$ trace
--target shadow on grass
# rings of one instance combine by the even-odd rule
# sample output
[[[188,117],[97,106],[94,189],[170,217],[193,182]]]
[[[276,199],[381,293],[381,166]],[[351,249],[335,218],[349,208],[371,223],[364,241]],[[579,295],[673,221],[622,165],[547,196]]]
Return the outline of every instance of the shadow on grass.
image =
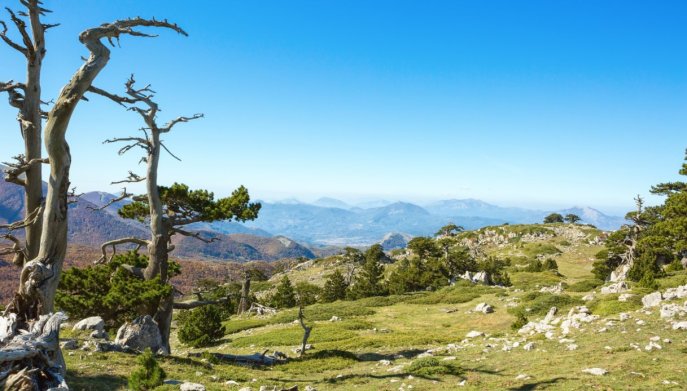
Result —
[[[115,390],[127,386],[128,382],[126,378],[104,374],[96,376],[86,376],[80,375],[68,370],[66,378],[67,384],[69,384],[70,389],[74,391],[90,391]]]
[[[509,391],[531,391],[536,390],[540,388],[548,388],[548,386],[554,385],[561,381],[568,380],[567,378],[559,377],[551,379],[537,382],[527,383],[520,386],[508,388]]]
[[[357,355],[359,361],[370,361],[391,360],[395,360],[399,355],[406,359],[411,359],[417,356],[422,353],[426,352],[426,350],[416,349],[412,349],[410,350],[405,350],[394,353],[385,354],[379,353],[364,353]]]

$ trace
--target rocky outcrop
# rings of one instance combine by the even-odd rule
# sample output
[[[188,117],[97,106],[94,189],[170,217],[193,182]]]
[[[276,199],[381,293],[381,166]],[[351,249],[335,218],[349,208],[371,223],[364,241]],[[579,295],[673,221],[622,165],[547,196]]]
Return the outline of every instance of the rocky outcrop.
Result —
[[[158,352],[162,347],[162,338],[157,324],[149,314],[145,316],[136,318],[133,322],[124,324],[119,329],[114,344],[126,349],[130,349],[142,351],[149,347],[153,352]]]

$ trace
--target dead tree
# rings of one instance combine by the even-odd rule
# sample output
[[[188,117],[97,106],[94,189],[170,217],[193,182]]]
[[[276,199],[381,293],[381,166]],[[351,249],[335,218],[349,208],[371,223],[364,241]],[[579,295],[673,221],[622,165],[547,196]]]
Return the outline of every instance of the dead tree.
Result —
[[[0,21],[0,39],[23,56],[26,62],[26,78],[24,82],[0,82],[0,92],[7,92],[10,105],[18,110],[17,120],[24,143],[24,152],[15,157],[16,162],[6,163],[9,167],[5,174],[5,180],[23,187],[24,191],[24,222],[32,222],[23,226],[25,237],[22,244],[12,233],[7,238],[13,242],[14,256],[13,263],[21,267],[25,262],[37,256],[39,250],[41,233],[41,214],[37,213],[32,219],[28,216],[40,209],[43,200],[42,185],[42,163],[47,162],[42,157],[42,140],[41,135],[44,112],[41,107],[41,73],[43,59],[46,53],[45,44],[45,32],[57,24],[43,24],[40,19],[49,10],[43,9],[40,0],[27,0],[22,2],[27,11],[15,12],[7,7],[10,19],[22,40],[18,43],[8,36],[8,29],[5,22]]]
[[[171,29],[185,35],[184,31],[176,25],[169,22],[136,18],[107,23],[80,33],[79,40],[89,51],[88,57],[63,88],[47,116],[44,132],[44,140],[50,164],[48,190],[42,215],[40,244],[36,257],[24,262],[20,277],[19,288],[3,315],[3,322],[12,324],[0,343],[0,381],[7,381],[28,368],[23,377],[25,384],[41,390],[59,386],[63,383],[63,376],[66,369],[57,343],[47,343],[43,340],[51,335],[57,342],[61,314],[52,315],[56,290],[60,277],[67,246],[67,218],[71,157],[65,136],[74,110],[110,58],[110,50],[101,40],[106,39],[111,43],[123,35],[147,37],[151,35],[138,31],[136,27],[159,27]],[[22,1],[23,5],[28,5],[30,15],[32,3],[35,7],[38,2]],[[14,43],[15,50],[26,50],[25,46]],[[39,14],[48,11],[38,6]],[[21,336],[23,330],[30,330],[29,334]],[[8,38],[4,36],[3,41],[8,42]],[[23,349],[16,345],[22,343]]]
[[[146,176],[140,176],[130,172],[128,178],[115,183],[146,182],[146,194],[131,197],[133,202],[124,206],[118,213],[123,217],[148,222],[151,235],[150,239],[124,238],[103,243],[100,263],[113,259],[107,255],[107,248],[112,248],[113,256],[117,245],[130,244],[147,247],[149,260],[147,267],[138,274],[147,280],[159,278],[162,283],[169,283],[169,253],[175,249],[170,240],[176,234],[191,237],[209,244],[218,239],[205,237],[199,233],[188,231],[182,227],[193,223],[235,219],[241,221],[251,220],[257,217],[261,204],[251,203],[247,189],[242,186],[235,190],[230,197],[215,200],[213,194],[204,190],[191,190],[185,185],[176,183],[169,187],[163,187],[158,184],[159,159],[162,149],[178,159],[165,145],[160,136],[168,133],[178,124],[201,118],[202,113],[187,117],[181,116],[161,126],[157,123],[158,105],[154,100],[154,91],[148,86],[137,88],[133,76],[125,83],[126,95],[121,96],[107,92],[98,88],[91,88],[91,92],[105,97],[140,115],[145,125],[141,130],[143,136],[108,139],[105,143],[126,143],[119,150],[120,155],[136,148],[142,148],[145,154],[141,161],[146,163]],[[160,330],[163,342],[163,351],[170,352],[169,338],[173,310],[175,306],[172,294],[158,304],[154,316]],[[183,308],[189,308],[187,303]]]
[[[301,305],[299,308],[298,319],[300,324],[304,331],[302,342],[302,344],[299,355],[301,358],[305,353],[308,339],[312,330],[312,326],[306,326],[305,322],[304,321],[303,308]]]
[[[244,281],[242,285],[241,297],[239,302],[237,314],[241,314],[247,311],[249,306],[250,283],[251,281],[250,272],[246,271],[244,277]]]

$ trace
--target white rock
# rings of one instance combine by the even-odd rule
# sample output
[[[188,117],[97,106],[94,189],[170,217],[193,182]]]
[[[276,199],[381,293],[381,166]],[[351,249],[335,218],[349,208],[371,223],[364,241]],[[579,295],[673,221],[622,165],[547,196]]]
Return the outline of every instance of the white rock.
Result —
[[[205,391],[206,389],[204,385],[196,383],[184,382],[186,383],[181,384],[180,387],[180,391]]]
[[[660,313],[660,317],[663,318],[671,318],[677,315],[680,311],[680,307],[675,304],[665,304],[661,306]]]
[[[658,336],[652,336],[650,339],[650,341],[655,342],[659,342],[661,338]]]
[[[599,368],[595,367],[593,368],[587,368],[582,370],[582,372],[597,376],[602,376],[607,374],[609,372],[608,371],[602,368]]]
[[[523,346],[523,349],[527,351],[531,351],[535,349],[536,345],[534,342],[529,342]]]
[[[103,331],[105,326],[104,321],[100,316],[96,316],[92,317],[86,318],[78,322],[73,326],[73,330],[92,330]]]
[[[650,294],[646,295],[642,298],[642,301],[644,308],[649,308],[658,306],[661,302],[662,301],[662,297],[661,292],[656,291]]]
[[[600,290],[601,294],[612,294],[621,293],[627,291],[629,288],[626,282],[622,281],[615,283],[601,288]]]
[[[621,321],[625,321],[629,319],[630,319],[630,315],[626,313],[620,313],[619,316],[619,320]]]
[[[318,390],[314,387],[310,385],[308,385],[305,387],[305,391],[316,391]]]
[[[670,300],[678,298],[679,299],[687,297],[687,285],[684,285],[673,288],[670,288],[666,290],[663,296],[665,300]]]
[[[576,344],[570,344],[567,346],[567,350],[569,351],[573,351],[578,349],[578,345]]]
[[[224,382],[225,385],[234,386],[238,386],[239,384],[238,382],[231,380]]]
[[[251,391],[253,390],[249,387],[244,387],[240,389],[238,390],[240,391]]]
[[[648,351],[657,350],[661,350],[662,348],[660,345],[652,341],[647,345],[645,346],[645,350]]]
[[[332,316],[332,319],[331,317],[330,322],[336,322],[341,321],[341,318],[337,316]]]
[[[471,331],[466,334],[466,338],[475,338],[479,337],[484,336],[484,334],[483,332],[472,330],[474,331]]]
[[[391,365],[391,361],[389,360],[383,359],[378,361],[378,364],[384,366],[389,366]]]
[[[532,378],[529,375],[525,374],[518,374],[520,375],[516,376],[515,380],[527,380]]]
[[[594,293],[593,293],[583,296],[582,299],[584,301],[591,301],[595,299],[595,297]]]
[[[638,320],[636,320],[636,324],[640,326],[644,325],[647,323],[644,320],[640,319]]]
[[[672,324],[672,329],[675,330],[687,330],[687,321],[682,321],[680,322],[676,322]]]
[[[493,307],[490,305],[486,303],[479,303],[474,309],[475,312],[481,312],[485,314],[493,313],[494,311]]]

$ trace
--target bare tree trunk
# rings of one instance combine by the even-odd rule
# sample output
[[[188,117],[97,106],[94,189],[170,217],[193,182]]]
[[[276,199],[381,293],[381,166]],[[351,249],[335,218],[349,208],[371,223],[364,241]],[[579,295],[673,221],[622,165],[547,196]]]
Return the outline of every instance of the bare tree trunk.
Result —
[[[90,56],[72,77],[68,84],[63,87],[48,117],[44,132],[45,144],[51,167],[42,225],[40,248],[36,257],[24,264],[20,277],[19,290],[3,315],[6,319],[13,318],[16,322],[14,333],[22,329],[35,329],[36,324],[47,318],[39,316],[53,312],[55,294],[59,281],[67,246],[67,220],[69,181],[71,158],[68,144],[65,137],[71,117],[76,107],[96,77],[109,61],[110,51],[100,40],[104,38],[118,38],[121,34],[146,35],[131,29],[138,26],[155,26],[171,28],[178,32],[183,33],[180,28],[165,21],[147,20],[136,18],[102,25],[82,32],[79,39],[89,50]],[[41,378],[50,378],[52,372],[58,371],[63,375],[66,369],[58,346],[52,353],[53,357],[41,366],[31,371],[32,380],[38,385]],[[6,372],[0,371],[0,379],[24,368],[32,368],[33,362],[23,362],[22,366],[15,366],[10,361],[10,367]],[[4,354],[10,354],[14,347],[0,341],[0,358]],[[54,318],[57,325],[50,328],[59,330],[60,317]],[[56,332],[55,336],[56,344],[59,338]]]
[[[247,311],[249,306],[250,282],[251,282],[250,277],[250,273],[246,271],[244,281],[243,283],[241,296],[238,308],[238,314],[241,314]]]

